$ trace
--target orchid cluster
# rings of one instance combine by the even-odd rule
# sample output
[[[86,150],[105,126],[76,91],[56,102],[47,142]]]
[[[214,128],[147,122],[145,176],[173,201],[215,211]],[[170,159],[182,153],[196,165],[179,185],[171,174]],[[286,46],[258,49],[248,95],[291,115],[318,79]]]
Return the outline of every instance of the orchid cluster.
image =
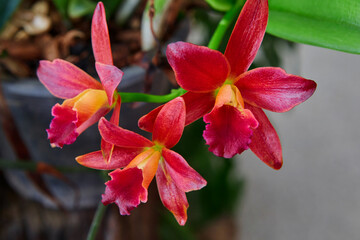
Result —
[[[61,147],[66,144],[72,144],[80,134],[90,126],[98,122],[98,128],[102,138],[100,150],[77,157],[75,161],[87,167],[104,170],[114,170],[109,174],[111,178],[106,184],[105,192],[102,196],[103,204],[117,203],[121,215],[129,215],[131,210],[147,200],[147,188],[155,176],[160,197],[164,206],[170,210],[180,225],[186,224],[188,203],[186,196],[187,192],[203,188],[207,182],[186,161],[182,156],[171,150],[180,140],[185,126],[201,118],[207,123],[203,136],[211,152],[220,157],[230,158],[250,148],[261,160],[274,169],[280,169],[283,161],[280,140],[274,128],[263,111],[285,112],[308,99],[315,91],[316,85],[314,81],[286,73],[282,68],[262,67],[249,70],[264,37],[268,16],[268,0],[247,0],[239,16],[229,40],[224,54],[219,51],[185,42],[175,42],[167,46],[166,57],[175,74],[177,84],[187,92],[158,107],[139,119],[138,127],[153,134],[151,140],[119,126],[121,94],[116,90],[124,73],[113,64],[111,48],[104,7],[102,3],[98,3],[93,16],[91,37],[96,69],[100,82],[95,79],[71,63],[58,59],[51,61],[41,61],[37,73],[39,79],[54,96],[65,99],[62,104],[56,104],[52,109],[53,119],[47,132],[51,145]],[[103,118],[110,110],[114,110],[109,121]]]

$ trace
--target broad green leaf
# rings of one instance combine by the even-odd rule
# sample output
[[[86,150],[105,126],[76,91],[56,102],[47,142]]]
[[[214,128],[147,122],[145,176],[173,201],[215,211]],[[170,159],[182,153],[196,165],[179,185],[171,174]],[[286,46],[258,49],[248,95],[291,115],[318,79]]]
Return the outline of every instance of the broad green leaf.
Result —
[[[299,1],[279,0],[269,0],[269,21],[266,31],[271,34],[292,41],[333,49],[346,52],[360,54],[360,0],[303,0]]]
[[[21,1],[22,0],[0,0],[0,31],[10,17],[12,16],[13,12],[14,12]]]
[[[235,3],[235,0],[206,0],[207,3],[214,9],[218,11],[225,12],[231,9]]]

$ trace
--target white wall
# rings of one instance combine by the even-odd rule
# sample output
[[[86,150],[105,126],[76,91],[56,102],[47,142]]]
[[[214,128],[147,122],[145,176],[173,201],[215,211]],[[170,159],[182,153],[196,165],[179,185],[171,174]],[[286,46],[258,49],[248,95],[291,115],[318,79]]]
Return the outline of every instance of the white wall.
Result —
[[[240,168],[247,181],[245,198],[239,210],[240,214],[239,220],[240,240],[337,240],[341,239],[352,240],[360,239],[360,56],[304,45],[299,45],[299,67],[301,76],[315,80],[318,85],[317,91],[309,100],[286,113],[272,113],[268,115],[278,132],[282,143],[284,159],[283,168],[279,171],[275,171],[268,167],[248,151],[240,157],[239,162]]]

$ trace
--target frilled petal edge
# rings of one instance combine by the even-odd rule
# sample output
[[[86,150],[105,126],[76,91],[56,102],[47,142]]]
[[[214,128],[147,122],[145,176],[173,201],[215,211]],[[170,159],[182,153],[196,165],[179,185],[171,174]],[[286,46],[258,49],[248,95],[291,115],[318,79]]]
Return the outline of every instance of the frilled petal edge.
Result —
[[[76,124],[78,120],[76,111],[74,111],[71,107],[65,106],[59,104],[55,104],[52,109],[52,116],[54,117],[50,124],[50,128],[47,130],[49,142],[54,146],[61,147],[65,144],[71,144],[75,141],[79,134],[76,130]]]
[[[142,202],[147,202],[147,191],[142,185],[142,181],[143,179],[141,170],[137,168],[129,168],[122,170],[118,169],[110,173],[111,180],[105,183],[106,185],[105,193],[102,196],[102,202],[105,206],[111,203],[116,203],[119,209],[121,215],[130,215],[130,211],[136,207]]]
[[[232,158],[235,154],[240,153],[249,148],[253,131],[259,124],[253,115],[250,110],[244,109],[240,110],[230,105],[223,105],[222,107],[214,108],[209,114],[205,115],[203,119],[207,124],[203,136],[208,146],[209,144],[209,150],[219,157]]]

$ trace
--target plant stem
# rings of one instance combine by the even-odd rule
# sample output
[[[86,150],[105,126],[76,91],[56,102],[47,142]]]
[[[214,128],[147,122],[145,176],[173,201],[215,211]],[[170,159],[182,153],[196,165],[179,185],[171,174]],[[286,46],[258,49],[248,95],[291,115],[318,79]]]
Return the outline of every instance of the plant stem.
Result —
[[[101,223],[103,217],[105,213],[107,206],[103,205],[104,204],[100,201],[99,203],[94,217],[89,231],[87,236],[87,240],[94,240],[98,231],[98,229]]]
[[[209,42],[208,47],[215,50],[219,48],[220,45],[226,31],[230,25],[238,15],[242,6],[244,5],[245,0],[238,0],[234,5],[224,16],[220,21],[214,33]]]
[[[117,93],[121,96],[121,101],[124,102],[145,102],[158,103],[162,103],[167,102],[173,99],[186,93],[186,90],[182,89],[183,88],[179,88],[177,89],[173,89],[172,88],[171,93],[164,95],[156,95],[141,93],[133,93],[121,92]]]

